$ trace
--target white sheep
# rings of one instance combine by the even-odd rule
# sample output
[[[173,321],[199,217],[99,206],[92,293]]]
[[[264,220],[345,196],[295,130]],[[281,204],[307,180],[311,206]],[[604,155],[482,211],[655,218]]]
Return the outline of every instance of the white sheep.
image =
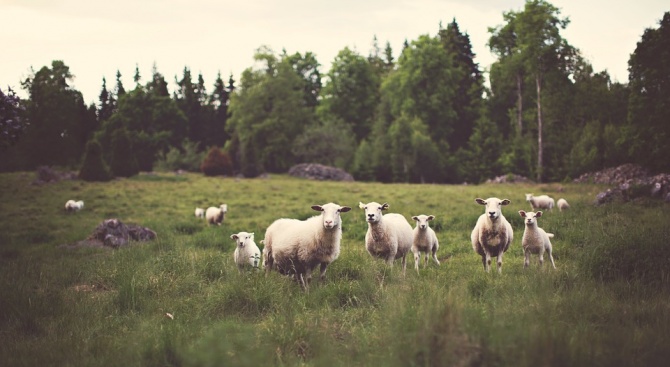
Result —
[[[211,207],[207,208],[205,216],[208,223],[211,224],[215,224],[220,225],[224,221],[225,215],[227,212],[227,204],[223,204],[218,207]]]
[[[261,256],[260,250],[254,241],[254,233],[240,232],[229,237],[236,242],[236,248],[233,255],[236,264],[240,273],[244,267],[251,266],[258,269]]]
[[[68,200],[65,204],[65,210],[69,212],[75,212],[80,210],[84,208],[84,203],[85,202],[81,201]]]
[[[320,211],[321,215],[314,216],[303,221],[283,218],[276,221],[268,227],[263,242],[265,246],[264,251],[264,259],[266,263],[266,271],[274,269],[283,274],[294,275],[304,288],[307,289],[311,278],[312,271],[320,264],[320,280],[325,279],[325,275],[328,265],[339,257],[342,233],[341,218],[340,213],[348,212],[352,208],[332,203],[310,206],[313,210]]]
[[[546,195],[535,196],[532,194],[526,194],[526,201],[530,203],[531,207],[531,210],[543,209],[552,210],[555,205],[554,199]]]
[[[368,229],[365,238],[366,249],[371,256],[384,259],[390,267],[393,265],[395,259],[402,258],[402,270],[404,276],[406,271],[406,256],[412,247],[413,237],[413,229],[405,217],[400,214],[394,213],[382,214],[382,210],[388,210],[389,203],[380,204],[376,202],[371,202],[367,204],[359,203],[359,207],[365,211],[365,218],[368,224]]]
[[[498,272],[502,273],[503,254],[507,251],[513,240],[513,230],[510,224],[502,214],[502,207],[512,203],[509,199],[500,199],[493,197],[485,200],[480,198],[476,198],[475,202],[486,207],[484,214],[480,215],[474,228],[471,234],[471,239],[473,248],[482,258],[483,265],[486,272],[490,272],[491,260],[492,256],[497,256],[497,262]]]
[[[421,254],[421,252],[425,252],[424,269],[427,265],[429,256],[432,252],[432,257],[439,267],[440,263],[436,255],[439,248],[439,243],[436,235],[433,229],[430,227],[428,222],[433,220],[436,217],[433,215],[418,215],[411,218],[416,221],[416,226],[413,231],[413,242],[411,250],[414,255],[415,265],[415,269],[419,274],[419,265]]]
[[[552,254],[552,247],[550,239],[554,237],[553,233],[548,233],[538,226],[537,219],[542,216],[542,212],[526,212],[520,209],[519,213],[521,217],[525,218],[525,228],[522,240],[522,245],[525,257],[524,264],[524,268],[528,268],[530,261],[530,254],[539,254],[539,263],[542,267],[544,260],[544,253],[547,252],[553,268],[556,269],[555,263]]]
[[[566,210],[570,208],[570,206],[565,198],[559,198],[557,202],[557,206],[560,212],[561,211]]]
[[[205,210],[202,208],[196,207],[195,210],[194,215],[195,213],[195,217],[202,218],[206,217],[205,216]]]

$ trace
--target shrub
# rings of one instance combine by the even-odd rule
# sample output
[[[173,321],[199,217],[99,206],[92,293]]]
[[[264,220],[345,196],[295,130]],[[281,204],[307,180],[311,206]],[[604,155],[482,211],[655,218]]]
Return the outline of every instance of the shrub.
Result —
[[[181,150],[177,147],[172,147],[165,153],[159,153],[156,163],[157,170],[168,171],[183,170],[191,172],[196,172],[200,171],[201,165],[205,157],[205,152],[198,152],[199,144],[186,139],[182,143]]]
[[[223,152],[217,147],[212,147],[209,151],[201,166],[201,170],[204,174],[208,176],[225,175],[232,175],[232,162],[227,152]]]
[[[87,143],[85,155],[83,163],[79,173],[79,178],[86,181],[109,181],[112,177],[108,166],[102,157],[102,148],[99,142],[95,140],[92,140]]]
[[[123,128],[115,131],[112,137],[112,155],[110,165],[111,171],[115,177],[130,177],[139,173],[139,166],[134,154],[131,140],[127,130]]]

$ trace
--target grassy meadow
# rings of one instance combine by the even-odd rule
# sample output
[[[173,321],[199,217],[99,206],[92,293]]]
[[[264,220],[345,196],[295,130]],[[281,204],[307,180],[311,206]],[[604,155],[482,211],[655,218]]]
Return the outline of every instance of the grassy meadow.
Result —
[[[603,187],[585,184],[494,184],[464,186],[321,182],[276,175],[263,179],[210,178],[195,174],[149,174],[105,183],[65,181],[39,186],[31,185],[34,173],[0,174],[0,366],[10,366],[604,366],[662,366],[670,361],[670,229],[666,204],[648,199],[593,207],[592,201]],[[354,208],[343,215],[342,255],[329,268],[324,283],[316,278],[307,294],[293,281],[274,273],[266,277],[261,271],[238,272],[233,260],[234,243],[229,236],[240,231],[255,232],[257,244],[269,224],[280,216],[303,219],[316,214],[309,206],[333,202]],[[357,202],[389,202],[391,211],[405,215],[432,214],[437,217],[431,224],[439,237],[441,267],[431,263],[417,275],[409,254],[407,275],[403,278],[399,261],[392,268],[369,256],[363,247],[367,224]],[[485,210],[473,198],[508,197],[513,203],[502,210],[515,230],[514,242],[504,258],[503,274],[485,273],[479,256],[473,252],[469,237],[478,216]],[[524,270],[521,243],[524,224],[517,211],[530,209],[523,195],[528,192],[566,198],[573,208],[566,212],[553,211],[540,218],[539,225],[552,234],[557,271],[546,261],[542,270],[533,256],[530,268]],[[61,246],[85,239],[103,219],[114,218],[152,228],[159,239],[118,249],[85,248],[68,249]],[[210,226],[192,214],[195,207],[215,206],[227,202],[229,212],[222,226]],[[67,215],[62,208],[67,199],[85,200],[83,211]]]

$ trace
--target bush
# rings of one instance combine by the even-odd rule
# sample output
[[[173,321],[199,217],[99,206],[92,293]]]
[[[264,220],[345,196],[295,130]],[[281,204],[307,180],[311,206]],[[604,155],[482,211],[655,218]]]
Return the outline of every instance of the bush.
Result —
[[[199,172],[203,161],[205,157],[205,152],[198,152],[199,144],[186,139],[182,143],[181,151],[178,147],[171,147],[167,153],[159,153],[156,163],[156,169],[164,171],[170,171],[183,170],[191,172]]]
[[[107,181],[111,180],[112,176],[108,167],[102,156],[102,148],[99,142],[95,140],[92,140],[87,143],[85,155],[83,163],[79,173],[79,178],[86,181]]]
[[[139,166],[134,154],[131,140],[127,130],[124,128],[114,131],[112,138],[112,154],[110,166],[113,175],[119,177],[130,177],[139,173]]]
[[[233,175],[232,162],[227,152],[223,152],[217,147],[212,147],[209,151],[201,166],[201,170],[204,174],[208,176],[225,175]]]

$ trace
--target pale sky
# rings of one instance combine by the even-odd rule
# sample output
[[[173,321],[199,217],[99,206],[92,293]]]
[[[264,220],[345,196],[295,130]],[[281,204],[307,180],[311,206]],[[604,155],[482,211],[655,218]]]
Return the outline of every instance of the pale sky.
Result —
[[[82,92],[86,103],[97,103],[104,76],[109,89],[114,88],[117,68],[127,91],[133,88],[133,75],[137,64],[144,84],[149,80],[154,63],[165,78],[172,93],[175,77],[182,78],[184,66],[190,67],[194,80],[202,73],[209,94],[219,71],[226,83],[231,72],[238,85],[243,70],[254,65],[253,56],[257,48],[266,45],[279,54],[284,48],[290,54],[311,52],[316,55],[322,75],[326,74],[338,52],[347,46],[367,57],[375,35],[382,50],[389,41],[397,61],[404,40],[412,41],[423,35],[436,35],[441,21],[445,26],[455,18],[462,32],[468,34],[480,68],[485,72],[495,59],[486,46],[489,35],[487,28],[503,24],[502,12],[523,9],[524,0],[237,0],[120,0],[110,1],[88,0],[0,0],[0,25],[2,29],[0,61],[0,86],[4,92],[9,85],[25,98],[19,82],[45,65],[50,67],[52,60],[63,60],[74,76],[73,87]],[[668,0],[613,1],[609,0],[550,0],[560,11],[572,21],[562,35],[590,61],[596,71],[607,70],[614,81],[628,82],[627,62],[646,28],[658,28],[658,22],[670,7]]]

